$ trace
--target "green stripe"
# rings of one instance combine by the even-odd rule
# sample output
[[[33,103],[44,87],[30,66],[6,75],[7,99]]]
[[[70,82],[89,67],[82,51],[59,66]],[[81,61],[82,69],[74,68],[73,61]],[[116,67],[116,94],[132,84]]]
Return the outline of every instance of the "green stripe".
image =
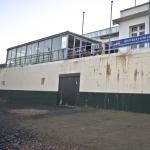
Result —
[[[128,111],[137,112],[141,112],[150,113],[150,94],[143,94],[123,93],[91,93],[84,92],[80,93],[80,98],[77,102],[77,105],[85,105],[92,106],[100,108],[109,109],[121,110]]]
[[[80,92],[78,100],[76,101],[76,105],[79,106],[83,106],[85,105],[99,108],[110,109],[120,110],[136,112],[141,112],[150,113],[150,94],[137,94],[129,93],[131,94],[119,93],[96,93],[84,92]],[[44,91],[28,91],[10,90],[0,90],[0,98],[4,98],[8,100],[10,102],[8,103],[31,104],[42,104],[52,106],[56,106],[58,101],[58,92]]]
[[[12,90],[0,90],[0,97],[3,98],[7,99],[10,102],[8,103],[30,104],[44,104],[53,106],[55,105],[56,107],[57,101],[57,92],[53,92],[41,91],[28,91]]]

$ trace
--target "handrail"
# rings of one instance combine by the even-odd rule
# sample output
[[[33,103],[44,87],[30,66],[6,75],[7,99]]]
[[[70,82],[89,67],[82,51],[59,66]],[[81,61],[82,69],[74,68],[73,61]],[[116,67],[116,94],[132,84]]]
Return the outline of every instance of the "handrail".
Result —
[[[36,64],[40,63],[56,61],[61,60],[71,59],[76,58],[92,56],[97,55],[101,55],[103,51],[103,49],[96,49],[92,50],[91,45],[87,45],[85,46],[73,48],[62,49],[58,50],[52,51],[41,53],[25,56],[9,59],[8,58],[7,65],[9,67],[18,66],[22,66],[30,64]],[[106,53],[107,55],[107,50],[103,53]],[[116,53],[115,49],[114,52],[111,50],[113,54],[115,51]]]

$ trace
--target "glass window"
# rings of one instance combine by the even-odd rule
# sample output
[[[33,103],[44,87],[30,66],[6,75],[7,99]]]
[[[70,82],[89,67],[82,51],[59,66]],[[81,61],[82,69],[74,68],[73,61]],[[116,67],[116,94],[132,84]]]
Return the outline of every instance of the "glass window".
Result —
[[[21,50],[21,55],[20,53],[21,57],[25,56],[26,52],[26,46],[23,46]]]
[[[138,31],[137,30],[137,26],[135,26],[131,28],[132,32]]]
[[[74,48],[74,36],[70,35],[69,34],[68,43],[68,48]]]
[[[20,57],[21,57],[21,47],[17,48],[17,58]]]
[[[58,54],[59,51],[53,51],[52,54],[52,60],[58,60],[59,56],[59,52]]]
[[[12,49],[11,52],[11,58],[15,58],[16,56],[16,49]]]
[[[144,45],[146,44],[142,43],[140,45],[139,43],[139,48],[142,48],[146,46]],[[140,35],[144,35],[145,33],[145,31],[139,33]]]
[[[86,42],[84,41],[82,41],[82,46],[86,46]]]
[[[30,44],[28,45],[27,46],[27,54],[28,56],[32,54],[32,45]]]
[[[58,37],[53,39],[52,47],[52,51],[59,50],[61,49],[61,37]]]
[[[45,42],[46,41],[40,41],[39,44],[39,53],[43,53],[44,52]]]
[[[145,31],[143,31],[138,34],[140,35],[144,35],[145,33]]]
[[[39,42],[39,53],[42,53],[51,51],[51,39],[47,39],[49,40],[46,40]]]
[[[140,25],[136,25],[129,28],[131,29],[130,32],[130,36],[133,37],[140,36],[145,34],[145,24],[138,24]],[[139,44],[135,44],[131,46],[131,49],[141,48],[145,46],[145,44],[143,43]]]
[[[132,37],[136,37],[137,35],[137,33],[132,33],[131,35]]]
[[[80,46],[80,40],[79,39],[75,39],[75,48],[79,48]]]
[[[32,46],[32,55],[37,54],[38,47],[38,43],[33,43]]]
[[[39,62],[44,62],[44,54],[41,54],[39,57]]]
[[[145,30],[145,24],[143,24],[139,26],[139,30]]]
[[[45,41],[44,52],[48,52],[51,51],[51,39],[49,39]]]
[[[86,49],[86,42],[84,41],[82,41],[82,44],[81,51],[85,51]]]
[[[11,56],[12,50],[9,50],[8,53],[8,59],[11,59]]]

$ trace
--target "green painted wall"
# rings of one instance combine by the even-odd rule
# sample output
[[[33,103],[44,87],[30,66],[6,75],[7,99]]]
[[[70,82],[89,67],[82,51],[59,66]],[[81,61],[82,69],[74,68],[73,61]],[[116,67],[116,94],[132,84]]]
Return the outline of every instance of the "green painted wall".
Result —
[[[100,108],[109,109],[121,110],[128,111],[137,112],[141,112],[150,113],[150,94],[137,94],[115,93],[91,93],[84,92],[80,93],[80,98],[77,102],[77,105],[85,105],[92,106]]]
[[[96,93],[80,92],[80,94],[78,100],[76,101],[76,105],[78,106],[82,106],[86,105],[99,108],[110,109],[120,110],[136,112],[141,112],[150,113],[150,94],[135,94],[115,93]],[[4,98],[8,100],[10,102],[8,103],[27,104],[32,104],[30,105],[38,104],[42,104],[52,106],[56,106],[57,104],[58,96],[58,92],[38,91],[25,91],[7,90],[0,90],[0,98]]]
[[[45,105],[56,106],[57,102],[57,92],[53,92],[41,91],[27,91],[11,90],[0,90],[0,98],[4,98],[8,100],[9,102],[9,103],[26,104],[40,104]]]

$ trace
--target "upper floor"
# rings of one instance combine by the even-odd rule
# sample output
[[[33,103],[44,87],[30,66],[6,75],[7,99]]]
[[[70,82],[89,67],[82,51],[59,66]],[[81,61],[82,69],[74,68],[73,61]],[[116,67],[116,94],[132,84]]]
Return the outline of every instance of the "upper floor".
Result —
[[[14,66],[20,66],[40,63],[53,61],[60,60],[75,58],[83,57],[92,55],[92,49],[96,49],[100,50],[101,44],[101,42],[96,40],[85,37],[68,31],[62,33],[54,35],[48,37],[33,41],[23,44],[13,47],[7,49],[7,57],[6,62],[7,66],[11,67]]]

